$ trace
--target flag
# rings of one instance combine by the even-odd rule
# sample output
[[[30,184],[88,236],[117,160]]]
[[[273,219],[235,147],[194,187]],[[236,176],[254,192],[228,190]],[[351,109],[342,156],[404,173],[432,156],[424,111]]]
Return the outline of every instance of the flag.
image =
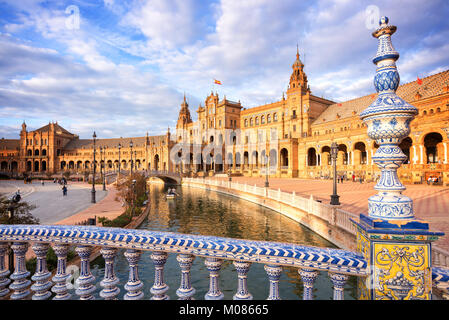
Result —
[[[221,81],[214,79],[214,83],[217,84],[222,85]]]
[[[417,83],[420,85],[422,85],[423,82],[422,79],[419,78],[419,75],[417,78]]]

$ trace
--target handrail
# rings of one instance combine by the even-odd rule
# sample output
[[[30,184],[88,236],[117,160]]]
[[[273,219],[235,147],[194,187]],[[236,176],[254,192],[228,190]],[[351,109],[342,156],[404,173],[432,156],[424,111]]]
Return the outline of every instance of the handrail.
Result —
[[[0,225],[0,241],[31,242],[76,244],[94,246],[102,246],[119,248],[169,252],[173,253],[192,254],[205,257],[212,256],[216,258],[299,267],[305,267],[318,270],[342,273],[358,276],[365,276],[367,271],[367,263],[363,257],[356,253],[340,249],[312,247],[278,242],[270,242],[219,237],[183,234],[168,232],[88,226],[25,225]]]

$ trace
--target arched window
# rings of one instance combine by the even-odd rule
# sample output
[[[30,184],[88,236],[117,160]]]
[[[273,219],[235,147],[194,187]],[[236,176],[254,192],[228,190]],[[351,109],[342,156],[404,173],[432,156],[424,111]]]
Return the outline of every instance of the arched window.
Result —
[[[253,126],[253,118],[250,118],[250,126]]]
[[[267,116],[267,123],[271,123],[271,116],[269,113]]]
[[[261,116],[261,124],[265,124],[265,116]]]
[[[277,113],[274,113],[273,116],[273,121],[276,122],[278,120]]]

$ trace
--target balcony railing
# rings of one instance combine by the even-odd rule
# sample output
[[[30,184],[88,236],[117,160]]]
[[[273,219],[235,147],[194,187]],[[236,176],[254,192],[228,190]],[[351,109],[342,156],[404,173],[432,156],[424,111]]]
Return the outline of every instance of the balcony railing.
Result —
[[[67,255],[69,246],[75,245],[80,259],[80,274],[76,282],[78,286],[74,294],[82,300],[94,299],[95,286],[98,281],[90,271],[89,260],[93,247],[100,247],[105,263],[104,277],[99,284],[103,288],[99,294],[103,299],[115,299],[119,293],[118,283],[126,280],[124,300],[144,299],[143,287],[144,283],[139,276],[138,263],[143,251],[150,251],[155,268],[155,279],[150,291],[153,299],[159,300],[169,298],[166,294],[168,287],[164,280],[164,266],[169,254],[176,254],[180,269],[180,286],[176,292],[179,299],[192,299],[196,290],[191,286],[190,271],[196,257],[204,258],[204,263],[210,274],[210,279],[203,279],[209,282],[209,291],[205,294],[204,299],[223,299],[218,280],[220,268],[224,260],[232,260],[236,270],[236,289],[233,299],[240,300],[251,300],[252,296],[247,287],[247,274],[252,263],[264,264],[270,289],[267,293],[268,299],[280,299],[279,280],[283,267],[296,267],[304,285],[303,299],[312,299],[313,284],[320,270],[327,272],[334,286],[334,299],[339,300],[343,299],[343,286],[350,275],[360,277],[367,276],[368,264],[361,255],[346,250],[304,246],[286,243],[255,241],[218,237],[181,234],[166,232],[85,226],[4,225],[0,225],[0,296],[16,299],[25,299],[31,296],[35,300],[49,299],[54,294],[53,300],[63,300],[73,298],[67,287],[67,280],[70,276],[67,271]],[[124,255],[129,263],[129,279],[119,279],[115,275],[113,265],[119,249],[126,249]],[[51,244],[58,258],[56,274],[52,276],[46,265],[46,254]],[[33,275],[25,268],[25,255],[30,245],[36,256],[36,269]],[[5,263],[9,242],[15,256],[15,270],[10,275]]]

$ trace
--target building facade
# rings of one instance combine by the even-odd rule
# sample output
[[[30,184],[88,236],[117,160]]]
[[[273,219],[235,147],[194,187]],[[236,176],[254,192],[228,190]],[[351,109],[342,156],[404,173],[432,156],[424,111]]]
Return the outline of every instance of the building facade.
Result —
[[[351,179],[355,177],[368,181],[376,180],[379,172],[372,160],[378,146],[368,138],[365,125],[359,118],[359,113],[374,101],[376,93],[339,103],[315,96],[311,92],[300,56],[297,51],[287,90],[279,101],[251,108],[244,108],[240,102],[231,101],[212,92],[197,109],[197,120],[193,122],[185,95],[181,104],[175,134],[171,136],[169,129],[165,135],[109,139],[100,139],[96,141],[97,150],[96,163],[104,162],[106,170],[129,169],[132,160],[137,169],[166,170],[201,176],[222,173],[250,176],[265,176],[311,178],[332,178],[332,166],[330,156],[330,144],[335,141],[338,145],[337,168],[338,175]],[[419,114],[411,123],[411,134],[399,145],[408,158],[399,171],[401,180],[410,183],[421,183],[431,179],[438,183],[449,184],[449,70],[398,86],[397,95],[418,108]],[[29,131],[24,123],[18,140],[0,139],[0,158],[1,172],[30,173],[54,173],[66,170],[79,173],[92,168],[93,154],[93,139],[82,139],[64,129],[57,123],[51,123],[37,130]]]

